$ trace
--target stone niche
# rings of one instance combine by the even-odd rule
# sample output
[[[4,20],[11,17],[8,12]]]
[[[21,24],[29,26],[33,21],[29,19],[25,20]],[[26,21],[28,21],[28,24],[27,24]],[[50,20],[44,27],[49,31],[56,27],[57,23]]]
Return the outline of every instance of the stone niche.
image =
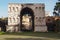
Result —
[[[31,13],[31,15],[34,15],[32,16],[33,18],[32,19],[33,19],[32,23],[33,24],[32,27],[33,29],[32,30],[33,30],[33,32],[47,32],[47,26],[46,26],[46,22],[45,22],[45,5],[44,4],[19,4],[19,3],[10,3],[8,4],[8,25],[6,30],[10,32],[20,32],[22,27],[22,22],[21,22],[22,16],[21,16],[23,13],[20,11],[25,10],[24,13],[25,13],[25,11],[26,11],[27,14],[27,11],[28,11],[28,13],[30,12]],[[31,11],[28,11],[28,10],[31,10]],[[33,13],[31,13],[32,11]],[[24,8],[26,8],[24,9]],[[26,10],[25,10],[26,9]],[[17,25],[17,26],[16,25]]]

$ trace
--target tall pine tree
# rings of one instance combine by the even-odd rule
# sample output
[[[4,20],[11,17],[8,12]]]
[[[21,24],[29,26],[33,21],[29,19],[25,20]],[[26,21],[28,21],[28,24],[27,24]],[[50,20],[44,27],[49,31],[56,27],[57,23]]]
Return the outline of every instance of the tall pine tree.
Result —
[[[56,6],[55,4],[53,15],[56,16],[60,16],[60,0],[57,1],[59,2],[56,2]]]

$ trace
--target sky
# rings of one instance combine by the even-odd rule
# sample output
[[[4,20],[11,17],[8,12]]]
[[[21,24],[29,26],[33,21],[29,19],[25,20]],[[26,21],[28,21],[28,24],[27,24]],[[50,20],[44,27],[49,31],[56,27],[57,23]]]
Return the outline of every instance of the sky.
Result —
[[[56,2],[59,0],[1,0],[0,3],[0,19],[3,15],[3,17],[8,17],[8,3],[44,3],[45,5],[45,11],[49,11],[51,16],[53,15],[53,11],[54,7],[56,4]]]

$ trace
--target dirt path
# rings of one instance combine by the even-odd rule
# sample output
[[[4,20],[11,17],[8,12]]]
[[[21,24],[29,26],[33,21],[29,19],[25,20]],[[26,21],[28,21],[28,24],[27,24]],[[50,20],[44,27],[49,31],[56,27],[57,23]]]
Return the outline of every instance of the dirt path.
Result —
[[[51,38],[45,37],[37,37],[31,36],[27,36],[15,35],[0,35],[0,40],[60,40],[60,39]]]

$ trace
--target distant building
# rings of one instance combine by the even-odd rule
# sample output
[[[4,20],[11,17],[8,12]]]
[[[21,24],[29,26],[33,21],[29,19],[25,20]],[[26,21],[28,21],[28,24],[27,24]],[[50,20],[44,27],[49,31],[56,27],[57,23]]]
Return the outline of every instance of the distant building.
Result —
[[[51,15],[49,11],[45,11],[45,16],[48,17],[46,16],[51,16]]]
[[[26,31],[31,31],[38,32],[36,31],[41,32],[47,32],[47,28],[45,20],[45,5],[43,4],[25,4],[13,3],[9,3],[8,6],[8,22],[7,31],[11,32],[15,32]]]

